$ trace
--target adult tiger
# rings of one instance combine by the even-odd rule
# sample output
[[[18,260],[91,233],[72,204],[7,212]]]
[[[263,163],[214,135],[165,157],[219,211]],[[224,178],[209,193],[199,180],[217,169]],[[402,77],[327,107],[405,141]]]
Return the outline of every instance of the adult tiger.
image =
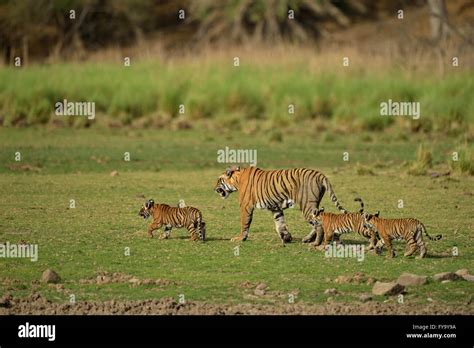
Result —
[[[301,168],[282,170],[264,170],[254,167],[243,168],[233,167],[227,169],[218,179],[215,190],[224,200],[233,192],[239,191],[241,234],[231,239],[233,241],[245,241],[248,235],[254,209],[266,209],[272,212],[277,232],[283,243],[290,242],[292,238],[285,223],[283,210],[291,207],[294,203],[298,204],[307,222],[311,224],[312,228],[316,228],[312,222],[312,213],[319,205],[325,192],[328,191],[331,200],[339,210],[345,213],[346,211],[339,203],[327,177],[319,171]]]
[[[355,198],[355,201],[359,202],[361,207],[360,207],[359,212],[343,214],[328,213],[324,212],[324,208],[317,209],[313,213],[313,218],[316,228],[314,235],[309,235],[302,240],[306,243],[316,238],[316,241],[311,245],[318,246],[321,242],[324,234],[324,242],[321,248],[324,249],[329,242],[333,239],[337,241],[342,234],[350,232],[354,232],[370,240],[368,250],[374,249],[379,239],[377,233],[372,229],[365,226],[366,223],[363,216],[364,208],[364,204],[361,198]],[[380,213],[376,212],[375,216],[378,217]]]
[[[436,241],[442,238],[441,234],[431,237],[427,232],[423,223],[416,219],[412,218],[386,219],[367,213],[363,213],[364,221],[364,226],[371,229],[380,235],[381,240],[380,240],[376,247],[380,252],[383,247],[384,243],[387,247],[389,257],[395,257],[395,253],[392,246],[392,240],[404,240],[407,242],[406,251],[404,255],[406,257],[413,255],[419,248],[421,254],[415,258],[421,258],[425,257],[427,250],[423,240],[423,233],[432,241]]]

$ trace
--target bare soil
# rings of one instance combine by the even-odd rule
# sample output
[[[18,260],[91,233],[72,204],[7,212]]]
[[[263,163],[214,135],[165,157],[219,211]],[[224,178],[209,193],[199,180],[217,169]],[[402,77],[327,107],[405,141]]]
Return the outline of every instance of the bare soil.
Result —
[[[452,306],[440,303],[431,303],[426,305],[370,302],[345,304],[341,303],[330,303],[317,305],[300,303],[281,305],[245,304],[228,305],[189,301],[183,304],[171,298],[164,298],[157,300],[135,301],[110,301],[100,302],[88,301],[69,304],[51,302],[38,294],[34,293],[26,298],[16,298],[6,295],[0,301],[0,315],[58,315],[62,314],[81,315],[208,315],[375,315],[428,315],[452,315],[459,314],[470,315],[474,314],[474,304],[458,305]]]

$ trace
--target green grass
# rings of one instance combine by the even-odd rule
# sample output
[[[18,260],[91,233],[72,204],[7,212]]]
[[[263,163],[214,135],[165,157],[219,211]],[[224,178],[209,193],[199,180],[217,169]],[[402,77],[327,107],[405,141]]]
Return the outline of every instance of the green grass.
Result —
[[[415,135],[408,142],[385,134],[359,135],[316,134],[311,130],[286,134],[277,142],[269,142],[270,134],[248,135],[223,131],[213,136],[200,131],[82,130],[41,128],[37,129],[0,129],[0,241],[38,243],[39,259],[36,263],[23,259],[0,259],[0,293],[9,292],[23,297],[35,289],[54,301],[67,301],[67,293],[74,293],[77,300],[146,299],[185,295],[186,299],[223,303],[267,302],[273,299],[248,298],[252,291],[241,286],[242,282],[266,283],[270,289],[284,294],[299,290],[297,301],[320,303],[326,301],[325,289],[334,287],[343,292],[335,301],[350,302],[363,292],[370,292],[371,286],[363,284],[336,284],[326,280],[359,272],[380,280],[394,280],[404,271],[425,275],[466,268],[474,272],[472,197],[473,177],[456,173],[449,177],[412,176],[407,174],[411,162],[416,161],[418,145],[430,139]],[[217,150],[225,147],[258,149],[258,167],[266,168],[310,167],[320,169],[329,177],[338,197],[346,208],[355,209],[354,197],[362,196],[368,211],[381,210],[381,215],[389,217],[416,217],[425,223],[430,234],[444,234],[439,242],[427,241],[429,257],[419,260],[402,257],[405,243],[395,243],[399,256],[393,260],[366,253],[363,263],[352,259],[330,259],[298,241],[310,231],[297,208],[286,210],[287,223],[296,241],[283,248],[278,240],[270,213],[256,210],[248,242],[240,244],[240,256],[234,256],[235,243],[228,241],[239,232],[239,211],[236,194],[223,202],[213,190],[217,177],[228,165],[217,163]],[[202,210],[207,226],[208,242],[189,242],[186,230],[173,230],[171,240],[147,239],[146,224],[137,214],[143,200],[142,195],[163,203],[177,204],[179,199]],[[414,289],[408,289],[407,300],[425,304],[428,297],[452,304],[462,304],[472,292],[472,284],[460,281],[447,284],[433,283]],[[145,279],[167,279],[175,283],[164,287],[145,285],[134,287],[126,283],[100,285],[80,284],[80,279],[93,278],[101,271],[121,272]],[[451,153],[465,145],[453,138],[440,138],[430,144],[433,170],[449,169]],[[35,282],[46,268],[52,268],[62,276],[66,292]],[[353,233],[342,237],[346,242],[367,243]],[[329,212],[335,209],[325,196],[322,204]],[[123,161],[123,152],[131,152],[131,162]],[[68,209],[69,199],[76,199],[76,209]],[[459,256],[453,258],[451,251],[454,246],[459,247]],[[22,162],[14,162],[14,154],[21,151]],[[349,151],[350,161],[342,161],[343,151]],[[404,209],[397,208],[398,199],[404,199]],[[274,297],[274,302],[285,303],[285,297]],[[120,173],[115,178],[108,175],[113,169]],[[131,256],[124,256],[125,247],[130,247]]]
[[[198,58],[185,60],[177,64],[173,62],[138,62],[129,67],[107,63],[61,64],[0,69],[0,112],[2,125],[30,125],[61,121],[61,117],[54,115],[54,104],[65,99],[72,101],[95,101],[96,112],[120,124],[129,124],[143,118],[158,117],[168,121],[177,116],[180,103],[186,106],[186,120],[207,119],[218,120],[234,128],[244,126],[247,119],[272,120],[281,125],[317,118],[330,119],[335,125],[348,124],[359,129],[379,130],[396,123],[393,118],[380,116],[380,103],[388,100],[420,102],[422,127],[425,131],[433,130],[458,133],[474,123],[474,82],[471,71],[453,71],[443,77],[424,72],[408,74],[394,68],[374,71],[365,66],[352,69],[345,69],[336,65],[318,72],[296,60],[291,64],[282,64],[275,60],[263,66],[243,59],[240,67],[233,67],[231,59],[210,61]],[[82,118],[68,118],[63,123],[81,127],[88,123]],[[289,115],[287,111],[289,103],[295,105],[295,114]]]

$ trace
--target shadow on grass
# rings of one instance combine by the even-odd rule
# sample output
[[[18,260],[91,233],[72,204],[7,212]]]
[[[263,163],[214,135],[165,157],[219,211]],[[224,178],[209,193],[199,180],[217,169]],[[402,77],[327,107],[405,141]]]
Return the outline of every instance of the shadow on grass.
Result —
[[[205,241],[203,242],[214,241],[230,241],[231,238],[215,237],[206,237]],[[190,239],[190,237],[188,236],[174,236],[167,239],[168,240],[183,240]]]

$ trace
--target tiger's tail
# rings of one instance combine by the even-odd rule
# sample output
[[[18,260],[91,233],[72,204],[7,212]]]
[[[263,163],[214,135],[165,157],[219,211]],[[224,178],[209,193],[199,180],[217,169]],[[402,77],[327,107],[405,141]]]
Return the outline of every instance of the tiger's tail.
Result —
[[[328,179],[325,175],[324,177],[323,182],[324,189],[325,188],[328,193],[331,200],[335,205],[338,210],[344,213],[345,213],[349,212],[341,206],[336,196]]]
[[[359,213],[363,213],[364,211],[364,204],[361,198],[359,197],[357,197],[353,200],[360,203],[361,208],[359,209]]]
[[[420,225],[422,231],[430,240],[435,241],[439,240],[443,237],[442,236],[441,234],[435,235],[437,236],[431,237],[427,232],[425,227],[421,222]]]

